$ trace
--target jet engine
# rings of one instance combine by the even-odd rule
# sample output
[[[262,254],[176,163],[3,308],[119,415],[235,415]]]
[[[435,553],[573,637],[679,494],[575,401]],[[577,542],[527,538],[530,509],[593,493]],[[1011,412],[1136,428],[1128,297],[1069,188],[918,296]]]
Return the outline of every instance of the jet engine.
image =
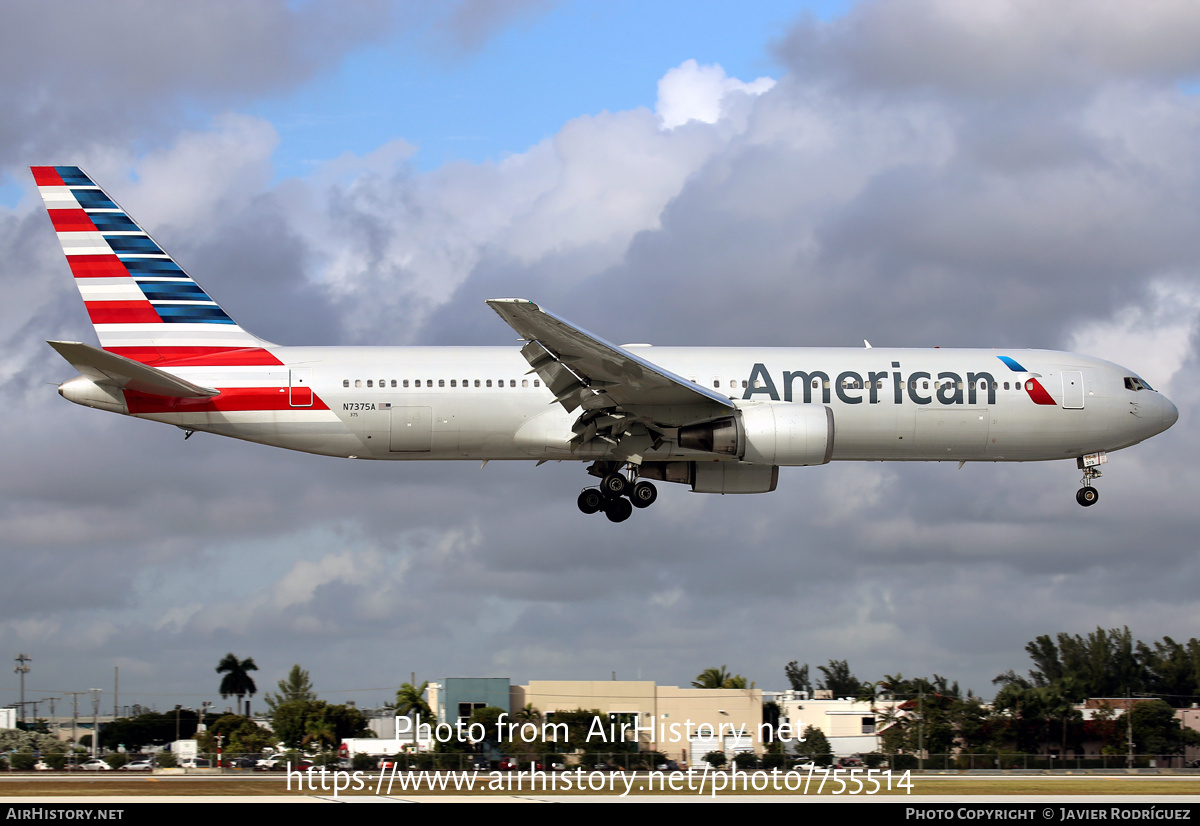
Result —
[[[700,461],[646,462],[639,467],[638,477],[688,484],[695,493],[765,493],[776,489],[779,466],[821,465],[830,462],[834,444],[834,422],[832,410],[824,405],[812,404],[763,402],[746,404],[739,409],[739,415],[679,428],[677,439],[678,448],[729,458]]]
[[[834,445],[834,422],[832,409],[823,405],[782,402],[752,402],[740,406],[739,415],[679,428],[678,443],[680,448],[733,457],[754,465],[795,466],[819,465],[830,462]]]

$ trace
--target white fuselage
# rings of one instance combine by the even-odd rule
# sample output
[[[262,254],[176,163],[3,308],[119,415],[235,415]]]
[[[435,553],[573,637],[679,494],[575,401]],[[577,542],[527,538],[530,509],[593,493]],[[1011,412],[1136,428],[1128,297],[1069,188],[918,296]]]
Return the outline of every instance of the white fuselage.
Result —
[[[630,349],[668,370],[732,398],[742,408],[762,402],[822,403],[832,409],[835,432],[832,460],[1017,461],[1062,459],[1127,447],[1165,430],[1178,417],[1173,405],[1154,390],[1128,390],[1125,379],[1136,374],[1109,362],[1065,352],[1026,350],[636,347]],[[472,460],[603,459],[603,444],[572,453],[567,445],[576,414],[565,412],[515,348],[469,347],[269,347],[282,366],[166,367],[167,371],[196,384],[231,391],[258,388],[275,403],[228,408],[189,411],[185,402],[167,409],[130,403],[131,414],[179,426],[317,454],[367,459]],[[644,455],[647,462],[683,457],[690,453],[669,441]],[[1024,385],[1032,376],[1049,397],[1039,403]],[[1000,359],[1010,355],[1023,370],[1017,371]]]

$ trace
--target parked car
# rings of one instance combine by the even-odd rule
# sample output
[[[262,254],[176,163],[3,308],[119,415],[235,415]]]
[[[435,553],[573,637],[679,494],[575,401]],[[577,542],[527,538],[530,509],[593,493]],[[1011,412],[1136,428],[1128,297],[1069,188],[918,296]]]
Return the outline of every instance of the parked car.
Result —
[[[113,769],[107,762],[98,758],[91,758],[79,765],[79,769],[87,771],[108,771]]]
[[[211,760],[204,758],[190,758],[180,762],[180,766],[184,768],[211,768],[212,764]]]
[[[154,763],[152,759],[138,759],[140,760],[131,761],[120,767],[120,770],[127,771],[152,771],[155,767]]]

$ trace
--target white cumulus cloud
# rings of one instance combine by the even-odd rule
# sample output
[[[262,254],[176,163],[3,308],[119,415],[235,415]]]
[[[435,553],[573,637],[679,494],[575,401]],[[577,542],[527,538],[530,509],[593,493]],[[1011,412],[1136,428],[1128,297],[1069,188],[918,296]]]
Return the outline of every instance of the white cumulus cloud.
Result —
[[[728,76],[719,64],[701,66],[693,58],[668,71],[659,81],[656,111],[664,129],[671,129],[692,121],[714,124],[723,116],[728,97],[735,94],[757,96],[771,89],[776,81],[768,77],[761,77],[749,83]]]

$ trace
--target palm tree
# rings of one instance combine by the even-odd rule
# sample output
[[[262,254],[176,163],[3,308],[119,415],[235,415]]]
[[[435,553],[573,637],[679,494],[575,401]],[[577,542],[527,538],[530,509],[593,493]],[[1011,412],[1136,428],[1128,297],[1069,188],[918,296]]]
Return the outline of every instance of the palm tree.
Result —
[[[737,688],[744,689],[754,687],[754,683],[749,683],[743,675],[733,675],[728,672],[727,666],[723,665],[719,668],[710,668],[703,670],[691,684],[693,688],[712,689],[724,689]]]
[[[517,713],[516,718],[521,721],[535,723],[540,722],[542,718],[542,713],[530,703],[526,705]]]
[[[335,723],[329,719],[327,714],[323,713],[308,720],[305,727],[305,734],[301,741],[302,747],[314,747],[322,751],[327,747],[337,743],[337,733]]]
[[[225,674],[221,682],[220,693],[223,699],[233,695],[238,698],[239,714],[241,710],[242,698],[248,695],[251,697],[258,691],[255,682],[249,675],[250,671],[259,670],[251,657],[240,661],[231,651],[220,662],[216,669],[217,673]],[[250,717],[250,700],[246,701],[245,715]]]
[[[400,716],[406,716],[415,713],[417,722],[432,722],[435,718],[433,711],[424,697],[429,681],[425,681],[419,687],[407,682],[401,685],[396,696],[396,713]]]
[[[723,665],[719,668],[709,668],[700,673],[697,677],[691,684],[693,688],[712,689],[724,688],[726,682],[730,679],[730,675],[725,665]]]

